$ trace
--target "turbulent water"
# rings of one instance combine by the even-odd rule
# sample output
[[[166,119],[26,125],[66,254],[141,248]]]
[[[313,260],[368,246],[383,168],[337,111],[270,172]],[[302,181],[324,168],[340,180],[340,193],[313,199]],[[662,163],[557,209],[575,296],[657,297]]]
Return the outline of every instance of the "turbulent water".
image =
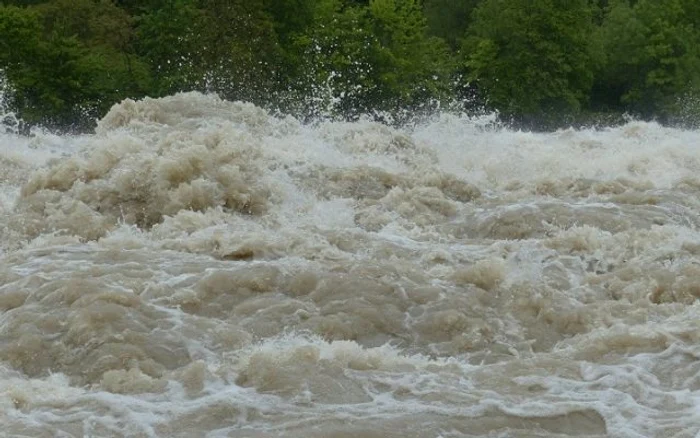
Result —
[[[94,136],[0,135],[0,435],[15,437],[700,437],[700,179],[700,133],[634,121],[618,128],[537,134],[509,131],[486,120],[444,115],[418,126],[396,129],[372,122],[303,124],[292,118],[274,117],[254,106],[197,94],[183,94],[162,99],[120,103],[100,122]]]

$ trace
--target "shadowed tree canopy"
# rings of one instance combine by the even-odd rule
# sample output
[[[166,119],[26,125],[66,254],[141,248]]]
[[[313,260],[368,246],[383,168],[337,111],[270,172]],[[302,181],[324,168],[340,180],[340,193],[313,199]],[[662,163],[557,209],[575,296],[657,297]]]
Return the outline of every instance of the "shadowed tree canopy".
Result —
[[[227,99],[244,100],[307,119],[321,117],[357,118],[364,115],[399,123],[441,107],[467,111],[491,109],[522,127],[545,129],[593,120],[616,120],[622,112],[695,126],[700,118],[700,5],[697,0],[373,0],[0,0],[0,74],[4,89],[3,101],[27,123],[72,130],[88,130],[113,104],[125,98],[156,97],[188,90],[215,92]]]
[[[473,11],[480,1],[477,0],[424,0],[424,10],[430,34],[441,38],[450,44],[451,47],[457,48],[460,40],[464,34],[470,22],[470,18]]]
[[[596,97],[601,103],[617,109],[626,109],[641,115],[666,117],[677,110],[676,106],[681,97],[697,91],[700,86],[700,33],[697,26],[700,21],[700,7],[696,1],[669,0],[662,3],[648,0],[632,2],[624,0],[611,0],[604,23],[598,30],[598,39],[605,55],[605,68],[596,79]]]
[[[463,45],[467,78],[483,91],[488,98],[488,104],[509,116],[515,116],[535,123],[543,119],[555,118],[562,114],[578,112],[587,102],[588,95],[593,83],[596,64],[593,48],[590,42],[593,29],[591,9],[587,0],[483,0],[476,9],[473,21]]]

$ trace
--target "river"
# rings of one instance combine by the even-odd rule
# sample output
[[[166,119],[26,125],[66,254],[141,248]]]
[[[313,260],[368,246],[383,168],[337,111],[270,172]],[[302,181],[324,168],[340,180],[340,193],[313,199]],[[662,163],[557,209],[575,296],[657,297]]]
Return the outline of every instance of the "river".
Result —
[[[213,96],[189,93],[164,98],[121,102],[102,119],[93,135],[61,136],[39,131],[27,138],[8,132],[0,136],[0,435],[11,437],[616,437],[697,437],[700,429],[700,134],[632,120],[622,127],[531,133],[508,130],[489,118],[443,114],[401,130],[370,121],[302,123],[291,117],[274,116],[250,104],[227,102]]]

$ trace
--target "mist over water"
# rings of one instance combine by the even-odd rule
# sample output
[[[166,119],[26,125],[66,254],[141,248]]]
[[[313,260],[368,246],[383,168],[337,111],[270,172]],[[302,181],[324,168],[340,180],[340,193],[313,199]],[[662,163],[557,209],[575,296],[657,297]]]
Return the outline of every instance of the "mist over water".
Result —
[[[535,134],[501,129],[490,119],[443,115],[411,128],[398,129],[367,121],[305,125],[292,118],[273,117],[258,107],[198,94],[181,94],[167,98],[121,102],[100,122],[94,135],[24,137],[0,131],[0,409],[1,435],[16,437],[569,437],[696,437],[700,432],[700,276],[700,134],[636,121],[617,128]]]

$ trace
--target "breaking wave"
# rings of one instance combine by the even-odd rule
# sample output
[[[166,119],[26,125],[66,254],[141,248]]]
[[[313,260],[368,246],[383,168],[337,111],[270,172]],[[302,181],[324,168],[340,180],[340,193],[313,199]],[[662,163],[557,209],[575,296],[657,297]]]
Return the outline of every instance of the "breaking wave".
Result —
[[[0,418],[8,436],[110,436],[467,437],[482,436],[691,437],[700,432],[697,301],[700,296],[700,151],[700,133],[635,121],[616,128],[560,131],[540,134],[508,130],[481,118],[444,114],[410,128],[396,128],[369,121],[302,123],[291,117],[274,116],[250,104],[224,101],[214,96],[188,93],[115,105],[93,135],[73,136],[0,134]]]

